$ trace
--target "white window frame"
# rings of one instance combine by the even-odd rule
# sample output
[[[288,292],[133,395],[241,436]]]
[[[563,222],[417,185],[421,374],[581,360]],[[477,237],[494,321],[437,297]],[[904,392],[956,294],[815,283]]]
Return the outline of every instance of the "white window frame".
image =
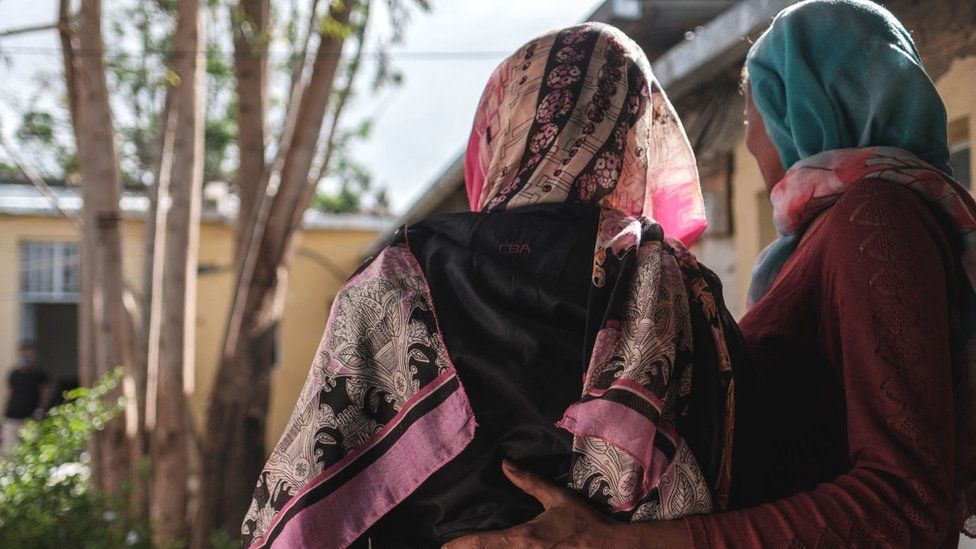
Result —
[[[20,300],[22,304],[41,303],[74,303],[78,302],[79,268],[79,247],[77,242],[52,240],[26,240],[20,242]]]

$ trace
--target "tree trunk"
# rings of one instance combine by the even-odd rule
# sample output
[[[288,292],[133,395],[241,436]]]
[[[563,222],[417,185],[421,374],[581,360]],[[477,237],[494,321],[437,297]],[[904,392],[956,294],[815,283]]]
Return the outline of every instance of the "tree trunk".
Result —
[[[235,71],[237,82],[238,108],[238,145],[240,152],[240,160],[237,183],[239,200],[238,225],[235,235],[236,250],[241,253],[247,233],[243,226],[252,218],[252,211],[264,190],[263,182],[267,175],[265,158],[266,140],[266,114],[268,99],[268,43],[270,39],[270,0],[241,0],[232,17],[234,33]]]
[[[195,536],[196,547],[205,548],[207,537],[215,530],[222,530],[235,539],[239,536],[240,529],[258,474],[265,462],[264,438],[269,397],[270,371],[275,358],[275,335],[278,327],[276,323],[265,326],[261,332],[248,334],[236,349],[234,355],[221,358],[220,368],[232,370],[236,375],[226,382],[219,378],[211,399],[204,445],[207,450],[203,457],[203,480]],[[216,434],[213,430],[217,424],[231,430]]]
[[[150,511],[155,546],[169,546],[187,538],[186,520],[189,436],[187,410],[187,393],[191,390],[194,372],[196,276],[203,171],[204,119],[203,109],[206,35],[199,0],[181,0],[169,64],[177,80],[168,91],[163,122],[163,144],[156,190],[157,210],[153,273],[152,303],[150,315],[146,420],[153,466]]]
[[[63,0],[61,13],[65,22],[61,26],[66,83],[78,155],[83,199],[81,261],[79,372],[82,383],[89,384],[118,365],[126,369],[124,388],[133,390],[130,339],[123,305],[122,248],[119,202],[121,186],[106,77],[101,29],[101,6],[99,0],[82,0],[75,29],[67,25],[68,1]],[[132,467],[130,437],[136,433],[137,419],[127,414],[124,421],[115,420],[95,435],[92,447],[94,473],[100,488],[109,491],[120,490]],[[85,55],[74,55],[76,49]]]
[[[275,338],[281,315],[288,261],[301,217],[310,202],[309,173],[318,145],[322,124],[339,64],[344,33],[322,34],[311,73],[297,103],[292,103],[285,129],[293,133],[281,141],[285,148],[279,156],[281,167],[276,193],[271,203],[263,202],[270,199],[262,193],[252,212],[251,236],[242,247],[238,265],[238,289],[230,315],[225,343],[210,404],[207,428],[198,534],[195,538],[196,547],[203,547],[210,528],[219,528],[236,537],[251,497],[256,479],[265,459],[264,440],[269,394],[270,371],[275,359]],[[347,25],[356,1],[332,3],[330,17],[343,26]]]

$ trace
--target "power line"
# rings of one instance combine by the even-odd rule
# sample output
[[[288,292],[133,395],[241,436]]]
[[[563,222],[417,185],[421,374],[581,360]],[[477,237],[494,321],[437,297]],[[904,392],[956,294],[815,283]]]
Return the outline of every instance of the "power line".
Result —
[[[509,56],[513,51],[505,50],[475,50],[381,51],[374,51],[364,51],[362,55],[377,58],[386,57],[404,60],[436,61],[441,60],[489,60]],[[0,54],[47,56],[62,56],[61,49],[56,47],[28,46],[0,46]],[[175,53],[184,54],[198,54],[207,52],[199,50],[174,50],[149,49],[145,50],[112,50],[111,53],[135,56],[150,54],[170,55]],[[73,54],[80,56],[95,56],[102,55],[106,52],[93,49],[74,49]],[[293,53],[282,51],[269,51],[267,55],[277,57],[290,57]],[[238,53],[231,51],[224,50],[217,52],[227,57],[235,57]],[[307,56],[307,60],[311,61],[315,54]],[[340,53],[337,48],[334,53]]]
[[[8,29],[0,31],[0,37],[6,37],[46,30],[51,30],[59,28],[57,23],[53,23],[51,24],[46,24],[32,25],[23,27]]]

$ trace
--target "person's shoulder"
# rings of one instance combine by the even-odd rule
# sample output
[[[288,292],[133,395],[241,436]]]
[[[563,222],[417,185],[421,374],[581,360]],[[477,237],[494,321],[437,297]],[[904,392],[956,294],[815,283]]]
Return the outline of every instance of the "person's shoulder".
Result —
[[[923,198],[916,192],[904,185],[875,178],[855,182],[838,200],[833,210],[835,215],[829,216],[833,223],[847,223],[855,225],[884,227],[889,226],[896,229],[903,224],[903,216],[909,216],[913,221],[932,222],[937,221]]]
[[[906,186],[877,179],[866,179],[856,183],[840,197],[825,217],[823,224],[824,248],[827,257],[833,258],[832,263],[844,263],[844,258],[860,262],[870,259],[887,261],[910,257],[947,262],[951,256],[951,250],[945,229],[936,214],[920,195]]]
[[[870,236],[886,236],[894,239],[915,242],[926,240],[940,246],[947,245],[945,229],[937,214],[921,195],[905,185],[877,179],[865,179],[854,184],[840,196],[834,206],[824,216],[823,225],[826,232],[830,233],[828,246],[837,251],[849,248],[848,244],[861,242],[862,238]]]

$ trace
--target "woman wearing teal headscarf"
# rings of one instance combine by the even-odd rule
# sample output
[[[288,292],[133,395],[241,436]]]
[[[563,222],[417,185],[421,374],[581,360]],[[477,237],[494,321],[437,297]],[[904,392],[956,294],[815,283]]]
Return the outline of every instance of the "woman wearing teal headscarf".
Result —
[[[770,138],[781,164],[771,167],[772,161],[759,161],[768,182],[777,183],[782,178],[765,172],[790,167],[825,152],[872,147],[889,147],[906,151],[942,173],[950,175],[946,114],[942,101],[925,70],[909,33],[891,13],[868,1],[818,0],[803,2],[781,12],[767,32],[752,46],[746,61],[750,96],[766,130],[762,136]],[[768,250],[755,273],[748,300],[753,303],[767,291],[779,269],[795,247],[801,231],[781,231],[786,236]],[[771,148],[757,154],[769,156]]]
[[[511,479],[544,502],[548,510],[529,524],[507,531],[465,540],[458,547],[585,546],[694,547],[956,547],[960,530],[976,533],[973,438],[976,415],[972,390],[976,365],[976,202],[950,175],[945,109],[906,28],[886,9],[865,0],[809,0],[782,11],[750,50],[746,61],[747,147],[757,160],[770,193],[779,237],[759,258],[749,293],[750,310],[739,322],[761,379],[761,396],[751,403],[737,401],[737,409],[760,408],[759,418],[737,418],[731,502],[735,510],[676,521],[627,525],[615,524],[526,472],[509,473]]]
[[[759,256],[748,297],[750,310],[740,323],[767,378],[763,395],[814,396],[804,405],[815,435],[809,449],[838,466],[807,478],[793,477],[805,494],[781,514],[781,521],[808,524],[796,529],[796,539],[812,545],[824,540],[843,541],[842,546],[874,543],[931,547],[956,546],[959,531],[976,535],[976,482],[974,451],[976,341],[976,204],[969,193],[950,177],[946,111],[906,28],[886,9],[864,0],[820,0],[803,2],[783,11],[750,51],[746,60],[747,146],[756,157],[767,184],[780,237]],[[792,431],[783,440],[765,445],[770,469],[782,468],[798,444]],[[764,426],[766,432],[787,429],[795,417],[788,413]],[[725,522],[720,518],[692,522],[699,534]],[[810,387],[804,375],[835,374]],[[804,352],[813,352],[813,359],[794,358]]]

